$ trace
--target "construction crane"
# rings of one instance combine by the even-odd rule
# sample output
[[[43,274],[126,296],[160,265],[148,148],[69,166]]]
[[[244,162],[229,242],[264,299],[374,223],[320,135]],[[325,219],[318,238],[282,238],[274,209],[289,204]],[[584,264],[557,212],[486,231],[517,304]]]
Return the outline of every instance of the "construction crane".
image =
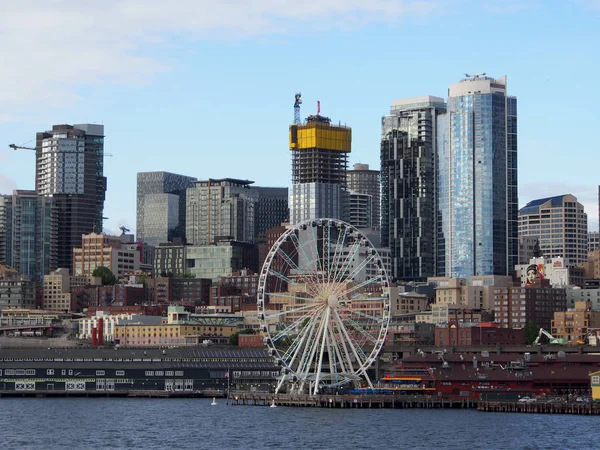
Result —
[[[301,103],[302,105],[301,93],[297,93],[295,94],[294,113],[294,124],[301,124],[300,107]]]
[[[17,150],[27,150],[36,151],[36,148],[34,147],[19,146],[14,144],[10,144],[9,147],[16,151]]]
[[[9,147],[16,151],[17,150],[26,150],[35,151],[38,149],[34,147],[29,147],[16,145],[14,144],[10,144]],[[103,153],[103,156],[112,157],[113,157],[113,154],[109,153]]]
[[[124,226],[120,226],[119,228],[122,232],[123,236],[124,235],[128,232],[130,232],[130,229],[129,229]]]
[[[533,345],[543,345],[539,342],[542,336],[546,336],[549,340],[549,344],[556,345],[566,345],[567,343],[566,339],[562,338],[556,338],[542,328],[540,328],[539,332],[537,337],[533,343]]]

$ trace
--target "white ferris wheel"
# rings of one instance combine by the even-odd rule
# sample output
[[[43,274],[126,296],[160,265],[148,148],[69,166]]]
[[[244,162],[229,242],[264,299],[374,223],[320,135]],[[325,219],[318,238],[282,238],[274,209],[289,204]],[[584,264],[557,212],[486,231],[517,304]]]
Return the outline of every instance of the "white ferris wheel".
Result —
[[[372,385],[367,371],[373,364],[384,343],[389,326],[390,314],[389,283],[385,267],[378,253],[364,234],[346,222],[335,219],[317,219],[291,226],[271,247],[261,271],[257,298],[259,319],[265,342],[281,369],[276,392],[284,388],[291,392],[308,392],[315,395],[324,387],[338,387],[348,383]]]

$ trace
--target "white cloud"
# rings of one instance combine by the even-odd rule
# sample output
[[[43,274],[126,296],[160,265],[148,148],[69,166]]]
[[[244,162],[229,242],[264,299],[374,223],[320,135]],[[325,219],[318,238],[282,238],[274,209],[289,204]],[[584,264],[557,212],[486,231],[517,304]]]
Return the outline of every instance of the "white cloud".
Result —
[[[371,22],[393,21],[402,18],[440,12],[439,0],[258,0],[250,2],[246,0],[109,0],[98,2],[89,2],[77,0],[22,0],[18,2],[3,2],[0,18],[0,49],[5,70],[0,71],[0,103],[11,108],[11,114],[0,115],[0,121],[12,121],[18,113],[31,113],[30,108],[44,109],[66,106],[78,100],[77,87],[100,83],[138,84],[148,82],[154,75],[171,69],[166,62],[150,56],[156,47],[171,44],[170,38],[181,37],[188,39],[227,39],[282,32],[303,27],[346,27]]]

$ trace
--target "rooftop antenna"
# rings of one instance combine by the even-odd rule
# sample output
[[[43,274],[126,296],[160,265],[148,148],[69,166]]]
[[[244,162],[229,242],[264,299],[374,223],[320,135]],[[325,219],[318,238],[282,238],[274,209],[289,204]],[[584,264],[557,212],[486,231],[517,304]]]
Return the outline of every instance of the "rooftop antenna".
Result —
[[[487,74],[484,72],[478,72],[480,73],[475,73],[469,74],[471,73],[465,73],[464,75],[468,78],[478,78],[482,76],[484,76]]]
[[[317,101],[317,107],[318,105],[317,114],[315,115],[319,116],[320,114],[320,101]]]

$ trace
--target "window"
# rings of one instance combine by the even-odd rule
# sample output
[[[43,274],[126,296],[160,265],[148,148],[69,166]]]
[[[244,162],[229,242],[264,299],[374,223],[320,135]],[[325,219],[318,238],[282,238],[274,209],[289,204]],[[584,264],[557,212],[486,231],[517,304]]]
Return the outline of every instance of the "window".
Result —
[[[174,372],[172,371],[166,371],[165,374],[165,376],[174,376]]]
[[[183,371],[175,371],[175,376],[182,376],[184,375]]]
[[[116,376],[123,376],[125,375],[125,371],[123,370],[117,370],[115,373]]]
[[[96,370],[96,376],[103,376],[105,375],[105,371],[103,370]]]
[[[592,384],[597,385],[599,385],[600,383],[600,375],[594,375],[596,376],[592,376]]]
[[[154,371],[145,371],[145,376],[154,376]]]
[[[26,375],[35,375],[35,369],[26,369]]]

